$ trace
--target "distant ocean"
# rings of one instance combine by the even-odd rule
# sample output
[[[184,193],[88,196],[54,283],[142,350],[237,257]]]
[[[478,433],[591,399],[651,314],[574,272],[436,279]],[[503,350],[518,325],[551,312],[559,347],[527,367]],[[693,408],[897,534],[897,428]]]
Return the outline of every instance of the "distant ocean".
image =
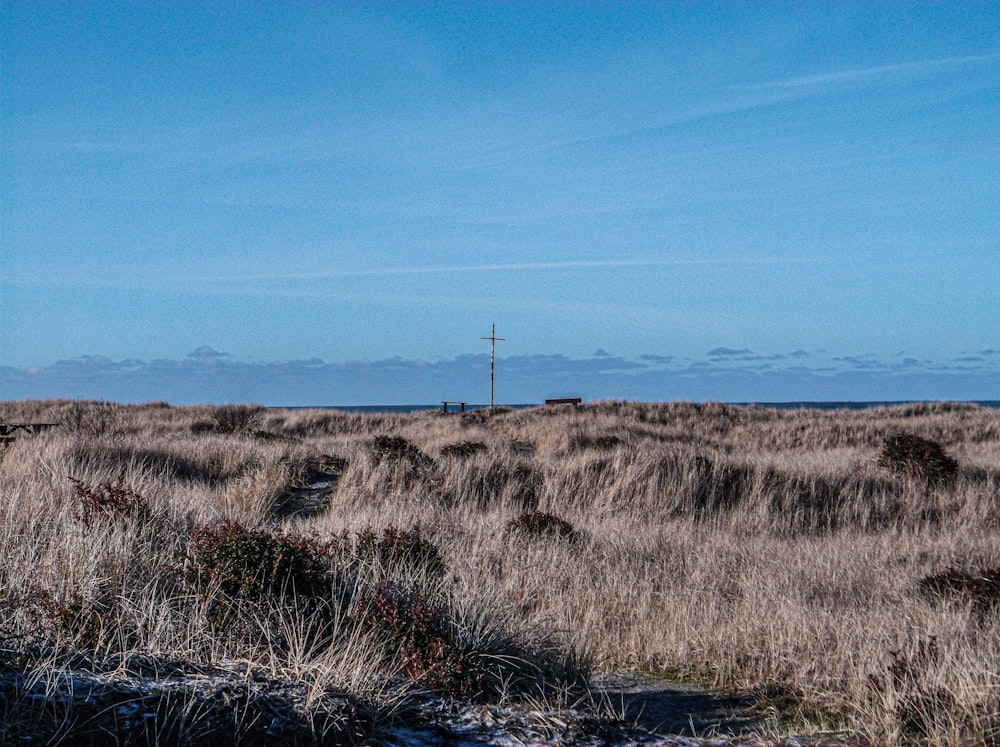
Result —
[[[910,401],[831,401],[827,402],[809,401],[781,402],[739,402],[725,403],[740,406],[754,405],[759,407],[783,410],[806,408],[824,410],[835,410],[839,409],[862,410],[877,407],[895,406],[920,403],[925,401],[914,400]],[[407,413],[442,409],[441,404],[411,404],[409,405],[363,405],[331,406],[317,405],[310,408],[301,407],[277,408],[278,409],[327,409],[355,413]],[[968,403],[989,408],[1000,409],[1000,400],[989,400],[985,401],[971,401]],[[516,409],[527,409],[540,406],[540,404],[520,403],[522,404],[498,404],[497,407]],[[490,405],[482,404],[466,404],[466,411],[487,409]],[[454,405],[449,405],[449,412],[455,412],[459,409]]]

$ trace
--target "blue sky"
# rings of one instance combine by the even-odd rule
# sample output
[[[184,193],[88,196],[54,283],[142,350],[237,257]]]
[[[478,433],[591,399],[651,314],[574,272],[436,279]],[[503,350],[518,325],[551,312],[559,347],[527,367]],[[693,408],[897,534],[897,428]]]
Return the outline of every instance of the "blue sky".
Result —
[[[264,378],[295,361],[322,360],[326,367],[253,390],[256,399],[349,404],[392,396],[392,382],[428,365],[446,372],[406,395],[433,401],[482,387],[473,358],[489,352],[481,337],[498,324],[498,356],[538,366],[534,383],[508,395],[541,397],[556,386],[597,397],[771,399],[953,398],[1000,399],[1000,269],[1000,7],[993,3],[343,3],[46,3],[2,2],[2,160],[0,176],[0,395],[233,400],[251,396],[235,383],[245,363]],[[224,359],[232,376],[202,390],[182,382],[192,366]],[[652,367],[689,383],[636,383]],[[594,379],[592,364],[623,360],[613,376]],[[128,389],[90,375],[110,365]],[[340,391],[316,382],[339,370]],[[365,389],[376,368],[389,384]],[[543,362],[568,362],[560,375]]]

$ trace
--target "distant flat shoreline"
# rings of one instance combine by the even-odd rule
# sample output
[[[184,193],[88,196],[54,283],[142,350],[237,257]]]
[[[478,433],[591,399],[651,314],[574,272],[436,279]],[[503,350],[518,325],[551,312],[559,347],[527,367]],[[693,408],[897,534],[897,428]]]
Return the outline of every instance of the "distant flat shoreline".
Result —
[[[786,410],[802,409],[835,410],[840,409],[861,410],[879,407],[890,407],[943,401],[970,404],[993,409],[1000,409],[1000,400],[904,400],[900,401],[799,401],[777,402],[729,402],[723,403],[736,406],[754,406],[771,409]],[[372,405],[320,405],[277,407],[269,408],[289,410],[312,409],[334,410],[353,413],[409,413],[442,409],[442,404],[432,404]],[[539,406],[543,403],[521,403],[519,404],[499,404],[496,406],[511,409],[528,409]],[[489,404],[466,404],[466,411],[488,409]],[[448,412],[457,412],[457,406],[451,405]]]

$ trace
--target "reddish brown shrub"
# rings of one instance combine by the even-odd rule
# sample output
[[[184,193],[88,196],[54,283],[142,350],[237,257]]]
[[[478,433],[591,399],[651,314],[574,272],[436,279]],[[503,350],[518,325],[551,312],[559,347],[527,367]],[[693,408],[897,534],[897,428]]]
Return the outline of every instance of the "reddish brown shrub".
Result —
[[[76,478],[69,478],[74,486],[74,493],[79,502],[75,516],[88,527],[98,523],[128,518],[133,518],[146,522],[151,516],[149,504],[141,495],[126,486],[122,480],[91,485],[86,484]]]
[[[524,512],[508,522],[507,527],[508,531],[520,533],[530,536],[555,536],[570,539],[576,538],[576,532],[570,523],[552,514],[539,511]]]
[[[388,584],[379,584],[359,600],[357,611],[363,623],[374,628],[387,638],[390,647],[397,648],[400,656],[403,676],[429,690],[456,698],[475,698],[481,694],[482,676],[473,665],[472,656],[459,645],[454,627],[445,610],[420,593]]]

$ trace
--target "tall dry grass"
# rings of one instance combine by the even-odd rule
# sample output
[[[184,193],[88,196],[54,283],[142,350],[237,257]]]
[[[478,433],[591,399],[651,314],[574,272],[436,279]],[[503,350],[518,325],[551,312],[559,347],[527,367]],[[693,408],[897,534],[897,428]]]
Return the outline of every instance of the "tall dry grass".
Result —
[[[1000,733],[1000,607],[971,593],[923,594],[920,580],[953,568],[977,574],[1000,566],[1000,412],[962,404],[922,404],[857,411],[781,411],[725,405],[601,403],[580,408],[546,407],[523,411],[359,415],[319,410],[231,409],[50,401],[0,403],[0,421],[62,423],[60,428],[18,439],[0,460],[0,592],[22,631],[30,629],[28,589],[102,613],[96,641],[61,640],[107,656],[138,652],[210,662],[238,658],[312,682],[317,692],[335,686],[384,700],[396,681],[366,648],[376,645],[355,628],[320,645],[300,631],[305,623],[277,604],[260,635],[219,635],[207,619],[203,601],[185,601],[171,575],[193,531],[229,520],[329,543],[368,530],[414,530],[439,548],[448,573],[435,583],[485,657],[532,651],[550,663],[590,657],[600,669],[636,668],[755,694],[807,723],[842,726],[882,743],[993,744]],[[959,463],[957,476],[935,482],[885,469],[877,463],[885,437],[902,431],[938,441]],[[85,528],[71,478],[92,486],[117,481],[148,502],[153,520],[128,518]],[[324,505],[300,512],[285,510],[299,485],[321,464],[336,464],[340,477]],[[572,537],[514,531],[509,522],[528,510],[552,514],[572,524]],[[379,436],[404,438],[411,450],[392,450]],[[8,648],[29,651],[12,633]]]

